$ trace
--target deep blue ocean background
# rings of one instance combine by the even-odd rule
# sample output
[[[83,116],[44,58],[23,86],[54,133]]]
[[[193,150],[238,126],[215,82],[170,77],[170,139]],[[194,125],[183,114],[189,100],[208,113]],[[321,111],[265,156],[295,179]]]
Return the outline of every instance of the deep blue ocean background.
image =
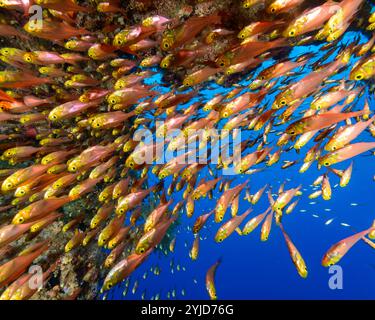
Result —
[[[194,216],[189,219],[184,212],[177,230],[177,238],[175,250],[166,256],[161,253],[155,252],[131,275],[127,295],[123,296],[125,286],[124,282],[109,292],[106,299],[151,299],[159,295],[160,299],[202,299],[209,299],[205,287],[205,276],[208,268],[221,258],[222,262],[216,272],[216,286],[219,299],[375,299],[375,251],[363,242],[357,243],[339,263],[343,270],[343,290],[330,290],[328,283],[330,276],[327,268],[321,266],[321,259],[330,246],[346,237],[369,227],[374,220],[375,170],[373,157],[368,153],[355,158],[352,180],[346,189],[337,186],[339,179],[330,173],[333,195],[331,201],[325,201],[321,198],[310,200],[307,196],[314,191],[311,185],[318,176],[326,172],[326,168],[318,171],[316,163],[303,175],[298,172],[305,154],[314,144],[310,142],[299,155],[293,150],[283,153],[280,162],[259,173],[250,176],[242,175],[230,177],[235,178],[232,187],[250,177],[250,190],[253,194],[267,183],[273,186],[274,193],[285,180],[287,189],[303,184],[303,194],[297,207],[290,215],[284,215],[283,224],[287,232],[305,260],[309,273],[307,279],[302,279],[298,274],[292,262],[280,229],[274,222],[268,242],[260,242],[260,226],[248,236],[240,236],[234,233],[221,244],[215,243],[213,239],[220,225],[213,222],[212,216],[201,234],[199,258],[194,262],[188,257],[194,238],[188,227],[192,227],[197,217],[213,209],[220,194],[216,187],[212,201],[207,198],[196,202]],[[218,93],[226,94],[235,87],[223,88],[212,81],[199,91],[200,97],[181,107],[181,109],[198,100],[206,102]],[[345,45],[353,41],[358,35],[364,44],[372,35],[350,30],[337,45],[337,50],[326,62],[330,62],[336,57],[341,45]],[[315,61],[324,55],[326,51],[321,51],[319,45],[295,47],[290,54],[290,58],[297,57],[310,52],[316,52]],[[364,99],[368,99],[371,110],[375,110],[373,94],[366,89],[364,95],[355,101],[355,110],[363,109]],[[250,218],[263,212],[269,206],[266,194],[264,194],[245,223]],[[167,92],[170,88],[162,82],[161,72],[150,80],[162,92]],[[330,79],[348,79],[349,71],[358,58],[353,57],[349,68]],[[249,80],[242,80],[241,85],[249,84],[260,71],[275,62],[271,60],[259,67]],[[238,215],[249,209],[250,203],[244,200],[245,192],[242,192]],[[284,160],[299,160],[298,164],[285,170],[281,169]],[[356,141],[375,141],[368,132],[364,132]],[[290,78],[295,81],[311,72],[310,64],[300,75]],[[306,110],[312,99],[308,98],[298,110]],[[270,145],[275,145],[278,138],[275,134],[269,136]],[[350,160],[333,167],[343,169],[349,166]],[[274,96],[267,96],[263,102],[271,106]],[[157,265],[160,269],[160,274],[156,275],[149,270]],[[181,200],[182,192],[173,194],[176,203]],[[150,173],[149,181],[151,186],[158,180]],[[207,169],[200,171],[199,181],[201,177],[208,176]],[[132,289],[136,280],[140,284],[133,295]],[[170,185],[171,179],[166,179],[166,187]],[[230,219],[229,209],[224,219]],[[250,133],[255,138],[260,133]],[[355,84],[362,87],[364,82]],[[264,163],[256,168],[265,167]],[[332,219],[331,223],[326,225],[327,221]],[[280,125],[277,130],[284,130]],[[345,227],[341,223],[351,225]]]

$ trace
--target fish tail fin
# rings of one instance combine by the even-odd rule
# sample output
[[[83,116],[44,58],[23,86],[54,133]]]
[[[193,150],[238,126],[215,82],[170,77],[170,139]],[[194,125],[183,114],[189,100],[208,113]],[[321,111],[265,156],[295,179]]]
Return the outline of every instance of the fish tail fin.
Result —
[[[228,19],[230,16],[227,12],[222,10],[223,11],[218,11],[207,17],[205,18],[209,19],[210,23],[213,24],[222,24],[223,20]]]
[[[240,228],[238,226],[235,230],[238,234],[238,235],[242,236],[243,234]]]
[[[150,188],[150,192],[156,189],[157,190],[162,190],[164,187],[164,180],[161,181],[152,187]]]
[[[222,255],[221,257],[219,257],[216,263],[216,265],[218,265],[222,263],[223,259]]]
[[[282,223],[281,221],[278,225],[280,228],[283,234],[285,234],[285,230],[282,224]]]
[[[362,108],[361,112],[365,112],[363,113],[369,115],[373,113],[372,112],[369,108],[369,105],[366,103],[365,102],[363,109]]]
[[[359,117],[365,115],[367,115],[373,113],[369,110],[360,110],[362,111],[352,112],[348,114],[352,114],[351,117]]]
[[[285,38],[281,38],[277,39],[269,43],[269,48],[274,48],[283,47],[287,45],[288,44],[288,40]]]
[[[166,194],[164,189],[160,197],[160,202],[166,204],[168,202],[166,198]]]
[[[80,195],[71,195],[69,196],[68,196],[70,200],[70,201],[74,201],[79,199]]]
[[[348,64],[350,60],[355,47],[355,45],[353,42],[351,45],[350,43],[347,47],[343,47],[339,53],[336,60],[339,60],[342,64],[346,65]]]
[[[79,11],[81,12],[90,13],[94,13],[92,12],[97,11],[93,8],[84,6],[79,6]]]
[[[243,214],[243,218],[246,218],[249,214],[253,212],[253,208],[250,208]]]
[[[93,35],[93,32],[89,31],[84,28],[81,28],[77,29],[78,36],[79,35],[83,34],[86,35]]]
[[[214,14],[208,18],[209,22],[213,24],[221,24],[222,22],[223,13],[218,13]]]
[[[308,61],[309,60],[315,57],[316,54],[314,53],[308,53],[306,54],[305,54],[297,58],[299,59],[295,60],[299,63],[300,63],[300,67],[301,66],[305,65]]]

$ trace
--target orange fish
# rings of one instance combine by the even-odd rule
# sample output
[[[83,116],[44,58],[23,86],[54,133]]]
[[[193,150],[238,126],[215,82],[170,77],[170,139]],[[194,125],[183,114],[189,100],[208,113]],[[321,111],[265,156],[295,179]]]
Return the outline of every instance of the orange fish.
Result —
[[[311,131],[320,130],[329,127],[334,124],[348,119],[353,117],[357,117],[367,113],[364,109],[363,111],[343,113],[325,113],[311,116],[303,118],[289,125],[285,132],[291,135],[296,135],[305,133]]]
[[[159,244],[161,242],[170,226],[175,220],[176,222],[177,217],[176,216],[174,217],[168,218],[163,221],[159,222],[156,226],[144,234],[139,240],[137,244],[135,249],[135,253],[140,254],[142,254],[153,248]]]
[[[325,149],[327,151],[334,151],[343,147],[347,145],[356,138],[365,130],[375,121],[375,116],[367,121],[363,122],[359,122],[353,125],[349,125],[339,129],[326,144]]]
[[[30,222],[28,223],[23,224],[19,225],[15,225],[13,224],[2,226],[0,229],[0,248],[5,246],[10,243],[18,239],[24,234],[29,231],[30,227],[36,222]]]
[[[246,211],[246,212],[239,216],[235,216],[221,226],[217,232],[215,236],[215,241],[217,242],[221,242],[231,235],[239,226],[248,215],[252,212],[252,208],[251,208]]]
[[[38,286],[34,286],[34,287],[30,286],[29,282],[25,281],[24,283],[19,286],[18,287],[10,297],[10,300],[27,300],[33,296],[38,290]],[[48,279],[51,275],[56,269],[60,263],[60,260],[58,260],[50,266],[42,275],[43,284],[45,284],[48,280]]]
[[[194,17],[190,18],[180,26],[178,28],[169,30],[165,30],[161,43],[161,50],[167,51],[173,49],[189,42],[194,39],[196,35],[200,33],[203,29],[210,25],[215,24],[221,24],[221,17],[217,15],[212,15],[210,16],[198,17]]]
[[[52,83],[54,80],[47,78],[40,78],[28,73],[20,71],[6,71],[0,71],[0,87],[5,88],[25,88],[45,84]]]
[[[90,32],[82,28],[81,29],[77,29],[64,22],[59,22],[55,20],[51,20],[43,19],[43,25],[41,28],[37,28],[33,25],[34,21],[27,22],[24,26],[24,30],[33,36],[48,40],[55,41],[67,39],[76,36],[80,36],[90,34]]]
[[[328,267],[334,265],[339,262],[348,251],[359,241],[365,236],[374,230],[374,228],[372,227],[366,230],[355,234],[340,241],[332,246],[325,254],[322,260],[322,265],[326,267]]]
[[[265,213],[260,214],[255,217],[251,219],[247,222],[242,230],[242,235],[247,235],[257,228],[271,210],[271,207],[264,212]]]
[[[304,260],[298,250],[293,243],[290,238],[285,231],[284,228],[280,222],[280,227],[284,236],[288,249],[291,258],[296,267],[299,274],[302,278],[306,278],[308,273],[306,265]]]
[[[325,79],[337,72],[339,69],[348,64],[350,58],[352,47],[350,46],[342,52],[335,61],[330,63],[319,70],[311,73],[306,76],[302,79],[297,82],[290,85],[282,92],[278,94],[272,106],[273,109],[279,109],[283,107],[289,106],[294,103],[300,99],[308,96],[316,91]]]
[[[140,255],[134,253],[117,263],[109,272],[105,279],[103,284],[102,291],[106,291],[111,289],[117,284],[127,277],[137,268],[142,264],[152,251],[151,249]]]
[[[327,167],[352,158],[358,155],[375,148],[375,142],[361,142],[363,143],[359,143],[348,145],[342,148],[327,154],[319,158],[319,165],[322,165]]]
[[[16,279],[23,273],[24,273],[32,262],[44,252],[48,249],[48,245],[46,244],[39,249],[26,255],[16,257],[0,266],[0,289]]]
[[[219,259],[215,264],[210,267],[206,274],[206,289],[208,293],[211,300],[217,300],[217,295],[215,283],[215,276],[217,268],[220,264],[221,263],[221,259]]]
[[[224,192],[220,198],[217,202],[215,210],[215,222],[221,222],[223,219],[228,207],[235,197],[245,188],[249,181],[248,179],[246,182]]]
[[[61,198],[53,198],[40,200],[31,204],[25,208],[19,211],[14,217],[12,221],[13,224],[22,224],[25,222],[34,221],[41,218],[45,216],[51,212],[58,209],[72,200],[70,197],[66,196]]]

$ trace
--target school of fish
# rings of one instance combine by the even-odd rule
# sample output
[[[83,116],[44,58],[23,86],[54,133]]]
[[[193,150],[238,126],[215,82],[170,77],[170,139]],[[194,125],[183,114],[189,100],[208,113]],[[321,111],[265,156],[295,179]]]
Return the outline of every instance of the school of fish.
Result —
[[[267,241],[273,228],[279,228],[299,277],[306,278],[309,273],[302,250],[288,232],[288,224],[284,217],[291,214],[304,194],[302,185],[293,185],[293,181],[281,185],[278,191],[269,183],[250,194],[251,179],[260,179],[263,170],[277,165],[284,169],[299,165],[301,175],[315,164],[322,174],[314,181],[315,190],[308,198],[330,200],[333,192],[332,181],[338,179],[341,188],[349,185],[357,156],[371,153],[375,148],[375,119],[371,101],[362,102],[361,97],[369,89],[375,74],[375,16],[366,0],[317,1],[297,0],[253,0],[237,1],[237,9],[254,13],[244,26],[233,28],[226,13],[219,11],[204,15],[195,13],[194,7],[211,1],[191,1],[178,18],[153,14],[133,25],[115,23],[126,13],[121,0],[74,1],[70,0],[0,0],[0,27],[0,145],[1,159],[0,180],[0,300],[22,300],[31,298],[39,290],[30,288],[28,268],[36,261],[43,266],[43,282],[47,283],[60,266],[62,257],[68,254],[85,257],[90,247],[97,247],[105,256],[99,267],[93,262],[85,268],[83,279],[90,279],[96,268],[100,269],[102,294],[124,282],[154,251],[173,252],[177,235],[171,230],[188,217],[194,239],[188,253],[192,260],[199,259],[199,248],[202,244],[201,230],[211,221],[210,228],[215,228],[213,240],[219,244],[231,236],[242,238],[259,228],[261,241]],[[134,138],[134,133],[143,127],[166,141],[165,150],[181,150],[198,136],[187,134],[192,130],[202,130],[204,138],[198,146],[213,148],[217,141],[210,134],[212,129],[233,131],[239,129],[249,134],[240,142],[241,160],[220,157],[218,163],[188,163],[178,161],[189,156],[187,151],[161,165],[155,152],[157,145],[145,143]],[[321,265],[328,267],[340,261],[356,243],[362,241],[375,249],[375,219],[373,224],[334,244],[322,256]],[[207,270],[205,284],[210,300],[220,298],[215,285],[215,276],[223,259],[219,258]],[[357,37],[346,43],[340,42],[343,36],[356,27],[369,39],[364,43]],[[294,48],[302,48],[320,44],[320,56],[310,52],[297,56],[290,54]],[[229,90],[208,100],[203,94],[214,83]],[[87,210],[67,215],[66,208],[80,201],[89,203]],[[211,212],[201,212],[199,202],[206,198],[217,200]],[[67,240],[62,244],[48,234],[52,227],[56,225]],[[85,24],[85,17],[103,16],[104,24]],[[41,25],[28,9],[43,7]],[[141,163],[137,160],[149,152],[154,152],[153,163]],[[65,299],[78,299],[81,292],[81,288],[66,294]],[[259,208],[256,204],[268,195],[269,208]],[[222,170],[233,166],[232,176],[221,175]],[[168,133],[180,128],[180,135],[170,138]],[[290,160],[293,153],[302,156],[302,160]],[[239,203],[244,196],[248,204],[245,209]],[[160,73],[164,77],[162,83],[154,81]],[[182,192],[182,200],[175,199],[178,192]],[[156,121],[163,121],[162,127],[156,127]],[[344,169],[335,166],[343,162]],[[250,84],[240,83],[245,78]],[[366,136],[364,142],[357,139]]]

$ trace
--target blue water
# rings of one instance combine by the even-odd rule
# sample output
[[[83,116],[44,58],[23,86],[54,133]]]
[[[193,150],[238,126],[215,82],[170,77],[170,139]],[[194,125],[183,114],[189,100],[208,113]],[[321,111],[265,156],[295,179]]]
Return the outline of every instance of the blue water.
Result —
[[[169,291],[171,299],[209,299],[205,287],[205,275],[209,267],[222,258],[216,274],[216,286],[219,299],[375,299],[375,251],[363,242],[357,243],[339,263],[343,271],[343,289],[331,290],[328,284],[330,278],[329,269],[320,265],[323,255],[331,245],[356,232],[368,228],[375,217],[373,209],[375,189],[373,177],[375,173],[373,158],[367,154],[355,158],[352,180],[347,188],[334,187],[331,201],[325,201],[321,198],[310,200],[307,196],[313,192],[311,183],[327,169],[318,170],[315,163],[304,175],[298,172],[305,154],[314,144],[310,142],[299,155],[293,150],[284,153],[279,163],[251,176],[237,175],[231,186],[237,185],[250,177],[250,190],[253,194],[267,183],[273,186],[273,192],[277,191],[279,186],[288,179],[286,189],[303,185],[303,194],[297,207],[291,214],[283,217],[283,224],[287,232],[305,260],[309,273],[307,279],[302,279],[298,274],[292,262],[280,229],[274,222],[268,242],[260,242],[260,226],[248,236],[240,236],[234,233],[221,244],[215,243],[213,239],[220,225],[213,222],[211,218],[200,234],[202,238],[198,261],[192,261],[188,256],[195,236],[186,227],[192,227],[197,217],[213,209],[220,194],[216,187],[213,200],[206,199],[196,202],[194,216],[189,219],[183,214],[176,233],[177,238],[175,250],[166,256],[159,252],[154,253],[131,275],[128,293],[123,298],[124,282],[109,292],[107,299],[141,299],[143,293],[146,300],[160,294],[160,299],[167,299]],[[209,101],[217,93],[226,94],[234,88],[223,88],[212,82],[199,91],[201,102]],[[308,52],[316,52],[315,61],[324,55],[319,46],[305,46],[294,48],[289,57],[297,57]],[[369,99],[370,107],[374,111],[374,97],[366,90],[365,94],[355,101],[355,110],[362,110],[365,97]],[[260,200],[255,206],[250,218],[261,213],[269,206],[266,194]],[[162,77],[160,73],[147,82],[156,85],[159,92],[167,92],[170,88],[162,82]],[[339,44],[348,44],[359,32],[346,32]],[[281,170],[282,160],[299,160],[298,164],[285,170]],[[348,73],[358,58],[353,57],[350,68],[331,79],[348,79]],[[244,198],[243,191],[238,214],[245,212],[251,206]],[[375,141],[369,133],[365,132],[356,141]],[[310,72],[310,68],[305,68],[300,76],[294,77],[292,81],[296,81]],[[329,174],[332,187],[340,182],[336,176]],[[258,68],[253,77],[260,71],[275,61],[268,61]],[[149,270],[157,265],[160,269],[160,275],[155,275]],[[361,34],[361,43],[367,42],[371,34]],[[267,96],[263,102],[270,106],[273,101],[273,96]],[[306,110],[312,98],[306,100],[299,110]],[[131,292],[135,281],[140,283],[135,295]],[[181,200],[182,192],[173,194],[176,203]],[[351,161],[347,161],[334,168],[347,168]],[[273,146],[278,137],[270,134],[269,140]],[[198,179],[208,175],[207,170],[202,170]],[[150,183],[154,185],[156,178],[150,173]],[[249,84],[252,79],[240,81],[241,85]],[[330,62],[336,56],[337,52],[325,62]],[[230,219],[229,209],[224,219]],[[170,185],[171,179],[166,179],[166,186]],[[332,218],[332,224],[324,224]],[[251,133],[254,138],[260,133]],[[350,224],[349,228],[340,223]],[[147,279],[142,278],[147,271]],[[170,294],[175,290],[175,298]],[[357,82],[356,86],[365,85]],[[254,148],[245,152],[251,153]],[[285,127],[279,126],[278,131]]]

